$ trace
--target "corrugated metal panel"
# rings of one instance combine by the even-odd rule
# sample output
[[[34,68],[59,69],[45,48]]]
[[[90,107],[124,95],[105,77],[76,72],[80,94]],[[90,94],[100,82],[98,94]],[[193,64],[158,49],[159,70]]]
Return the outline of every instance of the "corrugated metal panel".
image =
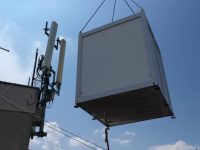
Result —
[[[81,107],[93,116],[105,124],[111,126],[125,123],[151,119],[166,116],[173,115],[170,99],[159,49],[144,13],[143,11],[140,13],[101,27],[85,33],[80,33],[79,40],[78,68],[77,75],[76,104]],[[107,120],[109,115],[110,121]],[[143,109],[135,109],[138,107]],[[119,107],[121,111],[118,113]],[[150,95],[149,91],[153,92]],[[137,98],[134,97],[138,94]],[[146,112],[144,116],[143,112]]]

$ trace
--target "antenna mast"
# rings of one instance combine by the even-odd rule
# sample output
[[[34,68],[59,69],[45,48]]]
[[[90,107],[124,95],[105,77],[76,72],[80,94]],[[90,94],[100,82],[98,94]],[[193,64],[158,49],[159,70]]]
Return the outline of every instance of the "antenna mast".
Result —
[[[61,41],[58,37],[56,40],[56,37],[58,25],[54,20],[51,24],[51,28],[48,28],[48,22],[46,22],[46,25],[44,29],[45,33],[48,37],[48,40],[45,55],[41,55],[39,58],[37,67],[36,72],[34,67],[32,79],[32,84],[31,84],[33,87],[33,82],[35,82],[39,81],[40,83],[40,95],[38,99],[37,110],[36,114],[38,117],[34,119],[32,138],[33,138],[33,136],[43,137],[47,135],[47,134],[44,130],[44,125],[45,115],[47,104],[53,102],[55,94],[59,95],[62,82],[62,78],[64,62],[65,52],[66,42],[63,38]],[[60,51],[58,64],[57,73],[54,71],[51,65],[51,64],[53,53],[54,48],[58,49],[58,48],[60,44]],[[38,53],[36,52],[35,63],[36,65],[37,57]],[[36,131],[36,127],[39,127],[39,131]],[[35,72],[37,74],[35,79]],[[56,41],[56,46],[55,44]]]

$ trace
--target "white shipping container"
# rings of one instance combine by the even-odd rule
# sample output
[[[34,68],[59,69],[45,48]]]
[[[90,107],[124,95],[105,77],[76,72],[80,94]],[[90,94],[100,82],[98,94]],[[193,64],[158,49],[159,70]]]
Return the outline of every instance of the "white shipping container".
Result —
[[[82,108],[94,117],[106,125],[111,126],[134,122],[168,116],[173,116],[172,108],[166,80],[161,57],[160,51],[154,37],[143,10],[137,14],[117,21],[79,35],[78,63],[77,76],[76,101],[76,105]]]

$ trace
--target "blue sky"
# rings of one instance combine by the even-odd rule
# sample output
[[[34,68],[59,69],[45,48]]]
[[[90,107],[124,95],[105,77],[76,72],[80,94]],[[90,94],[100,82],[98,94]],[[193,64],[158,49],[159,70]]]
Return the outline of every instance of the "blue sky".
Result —
[[[116,150],[124,149],[129,150],[192,150],[200,146],[200,122],[199,118],[200,112],[200,89],[199,85],[200,81],[200,73],[199,69],[200,59],[200,16],[200,0],[169,0],[165,1],[155,0],[136,0],[144,9],[161,51],[172,102],[174,109],[176,119],[165,118],[119,126],[111,128],[110,133],[110,139],[111,149]],[[102,137],[102,129],[105,127],[97,121],[93,121],[91,117],[81,109],[74,109],[74,104],[76,75],[77,43],[78,33],[92,14],[101,1],[87,0],[83,1],[77,0],[25,0],[17,1],[7,0],[0,3],[0,46],[11,49],[11,53],[1,52],[0,59],[2,63],[0,64],[1,74],[1,80],[26,84],[32,70],[35,48],[39,47],[40,54],[43,54],[46,47],[47,38],[44,34],[42,30],[46,21],[57,21],[59,25],[58,31],[58,35],[65,37],[68,42],[64,72],[64,79],[61,92],[61,96],[55,98],[53,106],[47,110],[47,114],[46,119],[55,124],[105,147],[104,139]],[[31,149],[48,149],[53,150],[57,148],[64,150],[87,150],[87,148],[47,128],[45,129],[49,131],[49,136],[45,139],[37,139],[31,143]],[[111,22],[113,1],[109,0],[100,11],[88,27],[87,30]],[[126,7],[122,0],[118,0],[118,4],[116,10],[116,19],[131,15],[131,11]],[[53,66],[55,64],[58,51],[55,51]]]

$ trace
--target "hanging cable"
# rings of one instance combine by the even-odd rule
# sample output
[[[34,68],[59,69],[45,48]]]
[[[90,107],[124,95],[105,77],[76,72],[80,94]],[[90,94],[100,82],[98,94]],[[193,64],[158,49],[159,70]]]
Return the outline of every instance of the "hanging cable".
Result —
[[[106,150],[106,149],[92,142],[82,138],[64,129],[53,124],[45,120],[45,121],[46,122],[49,124],[50,124],[50,125],[48,125],[46,123],[45,124],[45,126],[46,126],[54,130],[59,133],[65,135],[63,136],[67,136],[67,137],[72,139],[80,143],[81,144],[82,144],[92,149],[97,150],[95,148],[90,145],[94,145],[96,147],[100,148],[104,150]],[[58,130],[59,129],[61,130],[70,134],[74,136],[72,136],[68,135]],[[54,126],[55,128],[54,128],[50,126],[51,125]],[[87,142],[85,143],[81,141],[83,141]],[[78,140],[79,138],[81,140]],[[58,128],[57,130],[56,128]],[[76,139],[77,137],[78,139]],[[86,144],[87,143],[89,144]]]
[[[58,128],[63,131],[76,137],[80,139],[84,140],[84,141],[96,146],[97,147],[98,147],[105,150],[106,149],[96,144],[81,137],[71,132],[67,131],[67,130],[55,125],[51,123],[46,120],[44,121],[46,122],[57,128]]]
[[[105,130],[105,141],[107,145],[107,150],[110,150],[108,137],[108,133],[109,127],[106,127]]]
[[[128,3],[127,0],[124,0],[124,1],[127,5],[133,14],[135,14],[135,13]]]
[[[143,9],[140,5],[133,0],[131,0],[135,5],[141,9]]]
[[[44,119],[43,119],[39,116],[38,116],[35,114],[30,113],[29,111],[15,103],[12,99],[8,98],[2,94],[6,93],[7,90],[13,87],[13,84],[7,87],[7,88],[0,92],[0,99],[1,97],[3,101],[11,105],[17,109],[17,110],[29,113],[33,116],[37,118],[38,119],[42,120],[46,122],[45,125],[50,128],[61,134],[63,134],[63,135],[76,141],[94,150],[95,150],[97,149],[91,146],[92,145],[96,147],[100,148],[104,150],[106,150],[106,149],[94,143],[82,138],[79,136],[62,128],[55,125]],[[65,134],[57,129],[63,130],[62,131],[66,132]],[[70,134],[73,136],[68,135],[69,134]],[[82,142],[85,141],[86,143]],[[78,140],[79,138],[81,140]],[[76,139],[77,137],[78,139]],[[52,127],[53,126],[55,127]],[[66,133],[67,133],[69,133],[67,134]]]
[[[115,13],[116,5],[116,0],[114,2],[113,12],[112,19],[112,23],[114,20]]]
[[[92,19],[96,14],[101,7],[105,2],[107,0],[104,0],[99,6],[94,13],[90,18],[85,25],[81,30],[80,32],[82,32],[90,22]]]

